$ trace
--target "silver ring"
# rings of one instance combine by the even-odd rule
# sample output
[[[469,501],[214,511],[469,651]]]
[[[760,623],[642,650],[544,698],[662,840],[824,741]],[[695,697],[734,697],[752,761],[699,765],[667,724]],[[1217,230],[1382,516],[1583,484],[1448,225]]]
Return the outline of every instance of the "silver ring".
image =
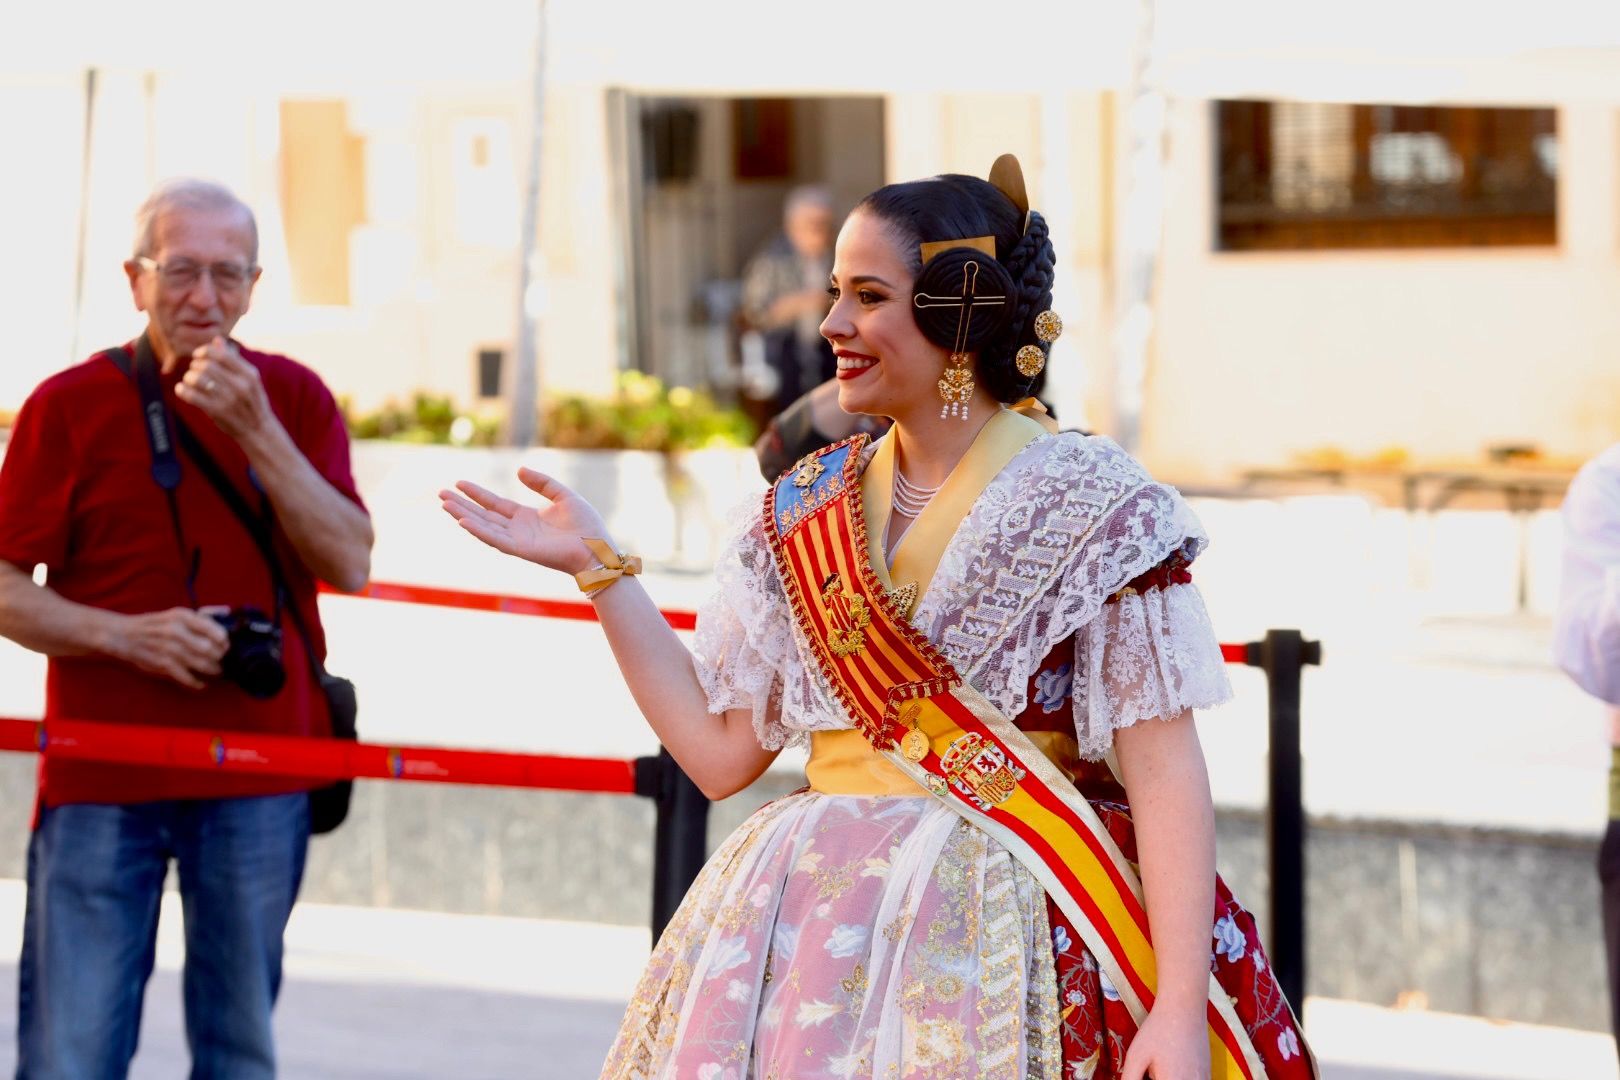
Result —
[[[214,385],[214,379],[205,376],[201,381],[201,389],[205,392],[212,392]]]

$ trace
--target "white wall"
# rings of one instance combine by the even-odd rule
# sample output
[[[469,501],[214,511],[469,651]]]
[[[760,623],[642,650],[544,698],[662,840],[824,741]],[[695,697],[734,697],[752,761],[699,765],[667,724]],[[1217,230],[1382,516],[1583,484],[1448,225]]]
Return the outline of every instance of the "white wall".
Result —
[[[1331,444],[1358,454],[1398,445],[1421,457],[1477,458],[1486,443],[1527,440],[1559,454],[1586,455],[1620,435],[1620,169],[1617,165],[1618,114],[1600,105],[1560,109],[1560,245],[1543,249],[1482,248],[1400,252],[1217,253],[1213,250],[1211,108],[1204,100],[1182,100],[1171,111],[1169,203],[1157,310],[1158,322],[1145,417],[1143,454],[1156,468],[1178,477],[1212,476],[1244,464],[1280,462],[1295,452]]]
[[[82,81],[65,73],[59,77],[38,77],[23,81],[0,81],[0,144],[17,151],[5,182],[8,197],[0,200],[0,236],[7,257],[0,259],[0,296],[4,296],[7,315],[7,359],[0,366],[0,410],[13,411],[44,374],[68,365],[72,349],[75,264],[74,240],[78,210],[78,169],[83,111]],[[14,167],[18,161],[31,162],[30,167]]]

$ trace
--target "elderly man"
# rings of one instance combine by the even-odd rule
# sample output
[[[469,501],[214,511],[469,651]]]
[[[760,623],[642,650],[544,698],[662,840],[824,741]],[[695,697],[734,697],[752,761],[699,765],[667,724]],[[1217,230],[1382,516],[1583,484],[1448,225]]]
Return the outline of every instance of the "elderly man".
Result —
[[[1609,819],[1598,857],[1613,1031],[1620,1036],[1620,444],[1615,444],[1587,463],[1570,485],[1562,509],[1565,537],[1559,607],[1555,622],[1554,649],[1557,662],[1581,688],[1607,704],[1611,753],[1609,780]]]
[[[790,191],[784,204],[783,229],[749,262],[743,277],[742,311],[749,327],[762,335],[766,362],[778,380],[769,412],[775,414],[835,374],[835,363],[830,347],[820,334],[820,324],[830,306],[828,292],[834,219],[831,194],[820,186],[803,186]]]
[[[182,179],[157,188],[138,211],[134,257],[124,264],[135,305],[148,319],[143,335],[45,380],[19,412],[0,476],[0,634],[49,657],[45,717],[329,735],[330,714],[315,669],[325,650],[316,603],[316,579],[354,590],[368,579],[372,529],[351,477],[347,433],[332,396],[316,374],[287,357],[248,350],[230,337],[258,281],[256,225],[251,211],[223,186]],[[282,933],[300,885],[309,835],[311,784],[289,779],[61,760],[44,758],[27,861],[27,895],[19,995],[19,1080],[124,1077],[136,1047],[144,986],[150,973],[161,890],[171,860],[177,869],[185,921],[184,1005],[194,1077],[269,1078],[276,1072],[270,1017],[281,979]],[[205,475],[207,457],[258,519],[250,530]],[[182,451],[161,463],[161,407],[165,406]],[[253,534],[267,535],[279,555],[280,587]],[[262,647],[280,638],[279,672]],[[227,633],[230,612],[253,626]]]

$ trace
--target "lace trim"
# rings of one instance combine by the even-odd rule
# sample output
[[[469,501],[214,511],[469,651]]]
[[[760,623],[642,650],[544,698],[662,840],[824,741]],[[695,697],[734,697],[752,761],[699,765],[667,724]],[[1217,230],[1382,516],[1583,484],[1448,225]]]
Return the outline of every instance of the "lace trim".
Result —
[[[1207,543],[1195,516],[1173,489],[1153,482],[1142,467],[1110,439],[1064,433],[1035,440],[986,490],[949,544],[929,592],[923,598],[913,620],[977,689],[1009,715],[1018,715],[1027,705],[1028,679],[1048,652],[1098,616],[1108,598],[1128,582],[1177,554],[1189,564]]]
[[[1119,598],[1076,634],[1072,707],[1081,756],[1098,761],[1111,749],[1115,731],[1151,717],[1171,719],[1186,709],[1209,708],[1229,701],[1232,691],[1219,645],[1199,591],[1191,585],[1177,585]]]

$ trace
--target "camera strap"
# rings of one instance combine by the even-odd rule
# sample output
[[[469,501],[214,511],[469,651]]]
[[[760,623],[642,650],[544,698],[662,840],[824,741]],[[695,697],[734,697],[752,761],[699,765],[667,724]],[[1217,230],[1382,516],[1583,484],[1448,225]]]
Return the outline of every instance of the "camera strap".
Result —
[[[164,403],[157,365],[147,337],[144,333],[138,340],[133,358],[125,349],[112,350],[106,354],[123,373],[134,381],[141,400],[144,431],[147,437],[152,457],[151,474],[154,481],[164,492],[185,580],[186,591],[192,607],[197,607],[195,584],[200,562],[200,549],[192,549],[188,552],[175,492],[182,478],[182,470],[176,453],[172,415]]]
[[[274,511],[267,495],[260,488],[261,510],[255,514],[234,484],[178,414],[168,409],[163,399],[156,361],[145,333],[136,342],[133,358],[126,349],[115,349],[106,354],[123,373],[134,380],[141,397],[144,424],[152,454],[152,477],[165,493],[183,564],[188,559],[175,491],[183,474],[175,445],[185,452],[246,530],[267,566],[274,591],[274,621],[279,627],[285,609],[304,644],[304,651],[318,686],[326,672],[315,654],[313,639],[294,600],[273,543]],[[194,584],[200,558],[200,548],[190,556],[186,587],[193,607],[197,607]]]
[[[173,419],[180,447],[195,464],[251,536],[269,570],[275,588],[276,621],[279,626],[281,613],[284,609],[305,646],[304,651],[317,686],[326,672],[315,654],[314,641],[293,598],[274,544],[274,510],[268,497],[252,479],[261,501],[261,510],[255,514],[238,489],[182,419],[176,415]]]

